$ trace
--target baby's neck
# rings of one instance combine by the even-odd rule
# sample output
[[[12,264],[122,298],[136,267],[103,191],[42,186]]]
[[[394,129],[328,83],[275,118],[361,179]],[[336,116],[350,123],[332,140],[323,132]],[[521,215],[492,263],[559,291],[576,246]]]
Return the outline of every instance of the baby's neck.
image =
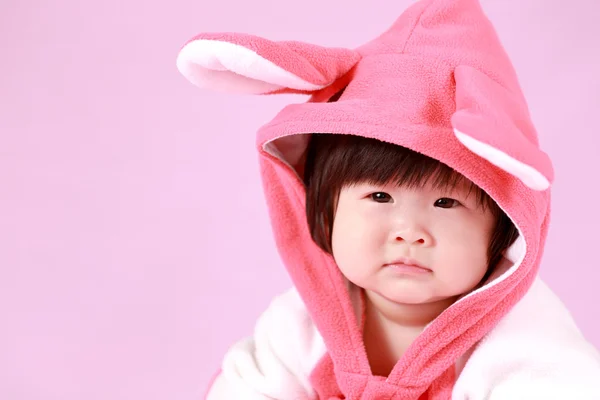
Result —
[[[376,294],[367,291],[365,298],[365,316],[363,338],[373,374],[387,377],[406,350],[421,333],[427,324],[434,320],[442,311],[457,299],[447,299],[440,302],[424,304],[401,304],[393,303]]]
[[[380,320],[384,320],[395,325],[402,327],[410,327],[423,328],[431,322],[458,299],[458,296],[420,304],[402,304],[391,301],[372,291],[365,291],[366,311]]]

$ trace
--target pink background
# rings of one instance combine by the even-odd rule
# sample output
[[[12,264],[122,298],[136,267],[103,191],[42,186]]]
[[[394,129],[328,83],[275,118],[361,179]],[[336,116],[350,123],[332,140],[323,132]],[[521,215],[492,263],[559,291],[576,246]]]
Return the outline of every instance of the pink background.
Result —
[[[321,1],[222,0],[206,6],[207,1],[81,1],[3,0],[0,6],[0,270],[0,398],[8,400],[198,399],[231,342],[251,332],[253,322],[272,296],[290,285],[274,248],[261,191],[254,147],[254,131],[287,102],[302,100],[295,97],[256,98],[205,93],[195,89],[180,76],[175,67],[176,53],[185,40],[199,31],[244,31],[277,40],[298,39],[326,45],[355,47],[386,29],[410,1]],[[544,146],[554,161],[558,173],[554,190],[554,215],[542,275],[570,308],[585,335],[600,347],[600,324],[598,316],[600,269],[596,256],[600,218],[594,162],[599,155],[600,57],[598,48],[600,4],[594,0],[573,0],[569,9],[559,0],[482,1],[516,65]]]

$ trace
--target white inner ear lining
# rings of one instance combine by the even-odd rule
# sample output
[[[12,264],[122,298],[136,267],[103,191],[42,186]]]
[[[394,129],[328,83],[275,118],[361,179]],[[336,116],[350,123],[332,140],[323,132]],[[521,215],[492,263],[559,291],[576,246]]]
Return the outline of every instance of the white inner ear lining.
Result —
[[[190,68],[184,64],[194,64],[198,67],[209,69],[213,66],[221,65],[229,71],[236,74],[283,87],[299,90],[315,91],[323,88],[328,85],[320,85],[311,83],[280,67],[267,59],[262,57],[252,50],[236,44],[214,40],[199,39],[189,43],[180,51],[177,62],[180,70],[186,77]]]
[[[534,190],[542,191],[547,189],[550,185],[549,180],[536,169],[513,158],[507,154],[487,144],[477,140],[466,134],[454,129],[455,134],[459,141],[473,152],[521,180],[527,186]]]

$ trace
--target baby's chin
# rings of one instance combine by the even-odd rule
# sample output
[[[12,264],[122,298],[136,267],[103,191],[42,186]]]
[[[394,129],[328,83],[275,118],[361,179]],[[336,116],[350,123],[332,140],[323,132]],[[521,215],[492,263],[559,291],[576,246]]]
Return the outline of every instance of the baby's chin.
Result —
[[[450,297],[426,296],[410,293],[406,293],[401,296],[396,293],[387,293],[383,290],[377,291],[367,290],[366,291],[367,300],[372,308],[376,310],[383,317],[387,320],[401,326],[423,327],[430,323],[446,309],[453,304],[456,300],[455,296]]]
[[[381,303],[389,303],[389,306],[413,306],[424,305],[422,306],[450,305],[463,295],[463,291],[451,291],[445,292],[436,287],[432,282],[418,282],[409,281],[405,282],[387,282],[382,285],[375,285],[368,287],[363,287],[367,292],[371,292],[374,296],[380,298]]]
[[[382,291],[375,292],[385,301],[398,306],[407,305],[405,306],[412,305],[414,306],[419,305],[427,305],[441,302],[445,302],[451,297],[441,296],[436,296],[432,294],[409,290],[405,291],[401,293],[395,292],[390,293],[382,290]]]

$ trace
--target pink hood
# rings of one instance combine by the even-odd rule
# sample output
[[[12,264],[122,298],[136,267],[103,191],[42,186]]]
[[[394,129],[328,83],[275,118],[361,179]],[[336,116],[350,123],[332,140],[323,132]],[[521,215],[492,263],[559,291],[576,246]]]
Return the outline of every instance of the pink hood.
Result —
[[[454,379],[454,363],[491,329],[522,297],[530,287],[538,271],[548,228],[550,213],[550,185],[553,179],[552,165],[547,155],[540,150],[537,136],[513,67],[492,26],[476,0],[421,0],[405,11],[390,29],[377,38],[354,50],[322,47],[298,42],[275,42],[245,34],[211,33],[197,35],[183,47],[178,58],[178,67],[185,77],[200,87],[256,94],[281,93],[305,93],[311,96],[307,103],[289,105],[257,132],[257,141],[264,187],[274,234],[281,257],[324,340],[334,366],[336,389],[349,398],[363,398],[372,389],[382,398],[415,399],[427,392],[430,399],[448,398]],[[345,281],[331,257],[321,251],[311,239],[305,217],[305,190],[298,172],[309,134],[314,133],[353,134],[385,141],[409,148],[441,161],[464,175],[486,191],[512,219],[520,231],[520,237],[507,255],[513,262],[512,267],[498,272],[486,285],[463,297],[429,325],[397,364],[387,379],[372,376],[357,320]],[[343,95],[335,102],[327,101],[344,87]]]

